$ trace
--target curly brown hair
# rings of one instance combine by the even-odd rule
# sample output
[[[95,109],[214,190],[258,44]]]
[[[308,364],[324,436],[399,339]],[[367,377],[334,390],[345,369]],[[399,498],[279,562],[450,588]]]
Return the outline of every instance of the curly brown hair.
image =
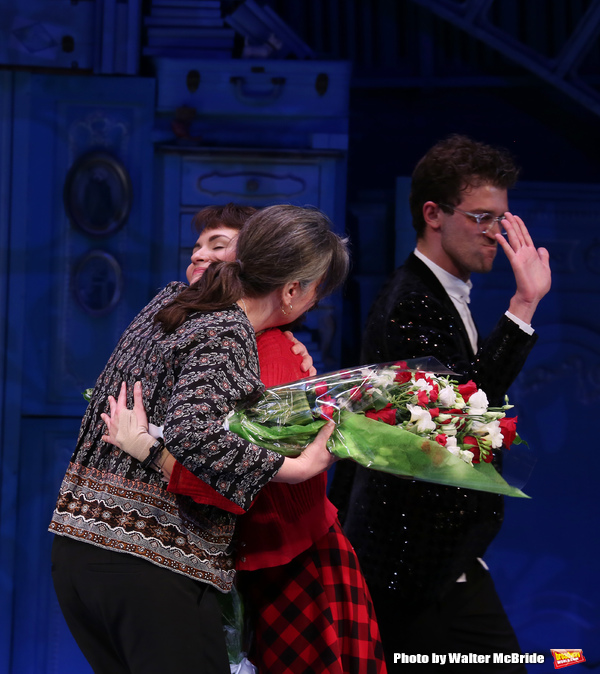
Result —
[[[423,217],[423,205],[428,201],[456,206],[461,202],[461,194],[465,189],[488,184],[507,190],[514,185],[518,177],[519,171],[512,156],[507,150],[482,143],[463,135],[453,134],[433,146],[418,162],[412,174],[411,190],[409,200],[413,224],[419,238],[423,236],[425,229],[425,221]]]

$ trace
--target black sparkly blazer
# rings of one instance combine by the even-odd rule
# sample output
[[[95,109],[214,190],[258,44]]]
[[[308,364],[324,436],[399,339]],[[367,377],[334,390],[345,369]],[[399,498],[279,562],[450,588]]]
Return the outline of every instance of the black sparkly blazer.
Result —
[[[131,554],[226,591],[230,589],[235,575],[231,547],[237,516],[213,506],[197,504],[191,498],[170,493],[161,475],[113,446],[101,441],[105,427],[100,414],[109,411],[108,395],[117,396],[122,380],[127,382],[131,397],[134,381],[142,381],[145,408],[150,422],[162,427],[167,446],[178,461],[231,502],[246,511],[262,487],[275,475],[283,462],[283,456],[256,446],[225,429],[222,422],[231,410],[254,401],[264,390],[260,377],[254,330],[237,304],[220,311],[194,313],[174,332],[166,335],[153,316],[186,286],[181,283],[170,283],[138,315],[123,334],[95,385],[93,395],[82,422],[78,441],[64,477],[49,528],[54,533],[123,553]]]
[[[374,590],[391,592],[390,601],[397,600],[399,608],[411,602],[422,604],[439,596],[484,552],[499,530],[503,517],[503,498],[498,495],[398,478],[383,473],[362,468],[349,469],[350,461],[338,465],[330,497],[339,508],[345,530],[356,550],[369,585]],[[430,269],[412,253],[403,265],[394,272],[379,294],[371,310],[363,340],[362,363],[378,363],[432,355],[457,374],[462,382],[472,378],[486,393],[491,405],[502,404],[507,390],[520,371],[537,337],[526,333],[504,315],[487,338],[479,341],[479,351],[474,355],[465,327],[451,299]]]

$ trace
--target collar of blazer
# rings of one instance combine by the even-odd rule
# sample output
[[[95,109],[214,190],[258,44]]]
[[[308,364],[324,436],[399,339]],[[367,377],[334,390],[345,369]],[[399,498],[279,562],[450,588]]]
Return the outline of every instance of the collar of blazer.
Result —
[[[466,347],[474,356],[473,350],[465,327],[462,319],[455,305],[443,286],[435,275],[427,265],[411,252],[404,265],[405,269],[409,271],[419,278],[428,288],[432,294],[443,306],[446,311],[455,319]]]

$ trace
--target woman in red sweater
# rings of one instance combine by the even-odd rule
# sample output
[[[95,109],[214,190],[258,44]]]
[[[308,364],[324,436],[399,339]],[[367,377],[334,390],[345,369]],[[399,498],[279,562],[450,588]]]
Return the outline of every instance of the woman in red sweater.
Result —
[[[381,674],[387,671],[371,598],[354,551],[342,530],[337,517],[337,511],[326,495],[327,475],[324,473],[298,484],[271,482],[263,488],[246,513],[239,511],[237,568],[239,588],[243,595],[254,633],[250,658],[261,674],[295,674],[309,671],[315,674]],[[194,221],[200,235],[192,255],[186,278],[190,284],[199,279],[209,264],[217,259],[235,259],[235,235],[253,209],[230,206],[222,208],[210,207],[199,212]],[[269,387],[295,381],[306,376],[306,362],[303,366],[303,350],[278,329],[270,329],[256,336],[262,383]],[[162,465],[163,473],[169,480],[168,490],[230,511],[236,507],[170,457]]]
[[[327,476],[323,474],[299,484],[269,483],[258,495],[248,512],[239,518],[238,586],[253,617],[254,637],[250,658],[262,674],[296,674],[300,672],[343,674],[350,672],[363,674],[387,672],[379,632],[371,599],[355,553],[337,518],[337,510],[326,496]],[[291,353],[288,340],[278,329],[263,332],[257,339],[262,382],[268,387],[295,381],[305,376],[300,367],[300,357]]]

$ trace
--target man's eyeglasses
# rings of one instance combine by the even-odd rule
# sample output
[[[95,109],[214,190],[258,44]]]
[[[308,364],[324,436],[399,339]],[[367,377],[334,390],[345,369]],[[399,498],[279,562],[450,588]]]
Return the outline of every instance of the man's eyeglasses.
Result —
[[[479,231],[483,234],[488,234],[497,223],[501,234],[505,235],[506,233],[502,225],[502,221],[506,218],[503,216],[496,216],[491,213],[474,213],[465,211],[453,206],[441,203],[437,204],[442,207],[459,213],[467,217],[478,225]]]

